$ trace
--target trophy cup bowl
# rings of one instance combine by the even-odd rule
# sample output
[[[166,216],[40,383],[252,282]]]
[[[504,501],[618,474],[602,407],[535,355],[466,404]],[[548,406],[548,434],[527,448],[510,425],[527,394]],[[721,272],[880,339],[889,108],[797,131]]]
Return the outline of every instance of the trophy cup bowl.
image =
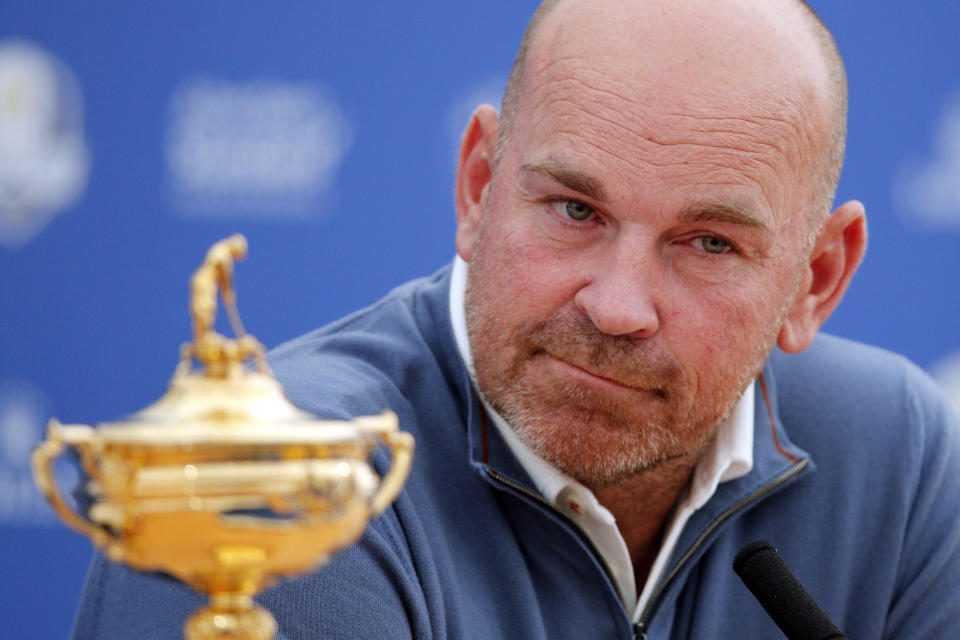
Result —
[[[37,485],[66,524],[86,536],[112,560],[124,563],[137,570],[166,572],[210,597],[210,605],[194,614],[183,627],[188,640],[221,639],[270,640],[277,627],[270,612],[253,604],[253,595],[279,577],[303,573],[360,537],[370,518],[384,510],[400,491],[412,465],[413,437],[399,429],[393,412],[346,421],[321,420],[292,406],[267,368],[260,343],[244,332],[236,313],[231,279],[233,261],[246,255],[246,240],[237,235],[214,245],[191,281],[195,341],[182,348],[181,361],[165,394],[155,403],[124,420],[92,427],[50,421],[47,439],[34,450],[32,464]],[[92,504],[85,514],[78,513],[65,500],[53,475],[54,462],[69,448],[77,452]],[[238,337],[231,340],[212,330],[219,289]],[[381,479],[368,461],[381,444],[391,452],[390,470]],[[194,371],[194,358],[206,367]],[[244,366],[252,358],[256,372]]]

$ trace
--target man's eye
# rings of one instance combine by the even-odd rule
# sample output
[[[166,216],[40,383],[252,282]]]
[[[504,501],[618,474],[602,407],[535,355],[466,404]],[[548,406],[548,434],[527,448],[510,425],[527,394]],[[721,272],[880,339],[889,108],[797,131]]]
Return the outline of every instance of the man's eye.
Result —
[[[701,236],[693,239],[693,244],[708,253],[715,254],[722,254],[731,251],[733,247],[728,241],[716,236]]]
[[[560,215],[576,221],[584,221],[590,218],[596,211],[584,203],[573,200],[561,200],[552,203],[552,208]]]

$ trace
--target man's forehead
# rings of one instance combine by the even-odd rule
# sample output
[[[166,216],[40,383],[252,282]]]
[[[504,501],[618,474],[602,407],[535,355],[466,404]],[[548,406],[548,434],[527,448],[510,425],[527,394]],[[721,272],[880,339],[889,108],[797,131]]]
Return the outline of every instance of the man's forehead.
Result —
[[[824,61],[805,24],[798,16],[793,0],[604,0],[568,0],[559,4],[544,19],[532,40],[527,60],[526,89],[535,90],[537,85],[571,76],[623,97],[655,91],[689,96],[698,91],[718,93],[725,91],[729,98],[774,95],[795,101],[825,93]],[[794,8],[783,16],[783,6]]]
[[[680,198],[713,195],[726,198],[736,197],[771,212],[781,208],[793,187],[804,188],[803,157],[789,141],[795,136],[801,113],[795,108],[783,108],[791,114],[788,119],[753,114],[744,118],[744,111],[695,113],[691,107],[663,110],[657,102],[628,103],[621,107],[607,95],[582,88],[572,94],[568,84],[544,90],[545,99],[531,108],[531,118],[516,132],[512,155],[518,165],[551,167],[553,177],[568,175],[600,180],[602,188],[608,200],[631,199],[636,193],[665,187]]]

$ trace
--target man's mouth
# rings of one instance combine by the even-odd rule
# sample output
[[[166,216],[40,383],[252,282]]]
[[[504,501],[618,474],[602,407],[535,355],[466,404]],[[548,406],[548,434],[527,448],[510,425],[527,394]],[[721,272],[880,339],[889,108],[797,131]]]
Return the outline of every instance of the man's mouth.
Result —
[[[564,367],[575,376],[584,380],[589,384],[599,384],[633,392],[640,391],[653,394],[665,398],[667,393],[659,386],[633,382],[625,378],[596,368],[574,363],[567,359],[544,352],[547,357]]]

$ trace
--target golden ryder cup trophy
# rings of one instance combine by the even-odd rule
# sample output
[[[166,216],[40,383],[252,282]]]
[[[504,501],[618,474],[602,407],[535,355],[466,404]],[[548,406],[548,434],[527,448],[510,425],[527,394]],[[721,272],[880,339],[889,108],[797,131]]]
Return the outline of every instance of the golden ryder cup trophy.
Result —
[[[245,333],[236,312],[232,264],[246,256],[247,240],[237,234],[214,245],[192,278],[190,307],[195,341],[182,346],[181,361],[163,398],[125,420],[97,426],[65,425],[51,419],[47,439],[36,448],[32,460],[35,480],[60,517],[114,559],[142,571],[164,571],[209,596],[211,604],[188,619],[183,630],[189,640],[267,640],[275,636],[276,624],[270,613],[254,605],[252,595],[279,577],[308,571],[334,551],[357,541],[370,519],[391,504],[407,478],[412,458],[413,438],[397,429],[397,418],[392,412],[348,421],[322,421],[292,406],[265,364],[263,345]],[[88,480],[86,488],[94,503],[85,515],[78,514],[66,503],[53,475],[53,464],[68,446],[76,451]],[[391,470],[381,479],[372,470],[368,460],[381,442],[392,452]],[[213,330],[219,292],[237,338],[231,340]],[[250,359],[257,365],[254,372],[245,365]]]

